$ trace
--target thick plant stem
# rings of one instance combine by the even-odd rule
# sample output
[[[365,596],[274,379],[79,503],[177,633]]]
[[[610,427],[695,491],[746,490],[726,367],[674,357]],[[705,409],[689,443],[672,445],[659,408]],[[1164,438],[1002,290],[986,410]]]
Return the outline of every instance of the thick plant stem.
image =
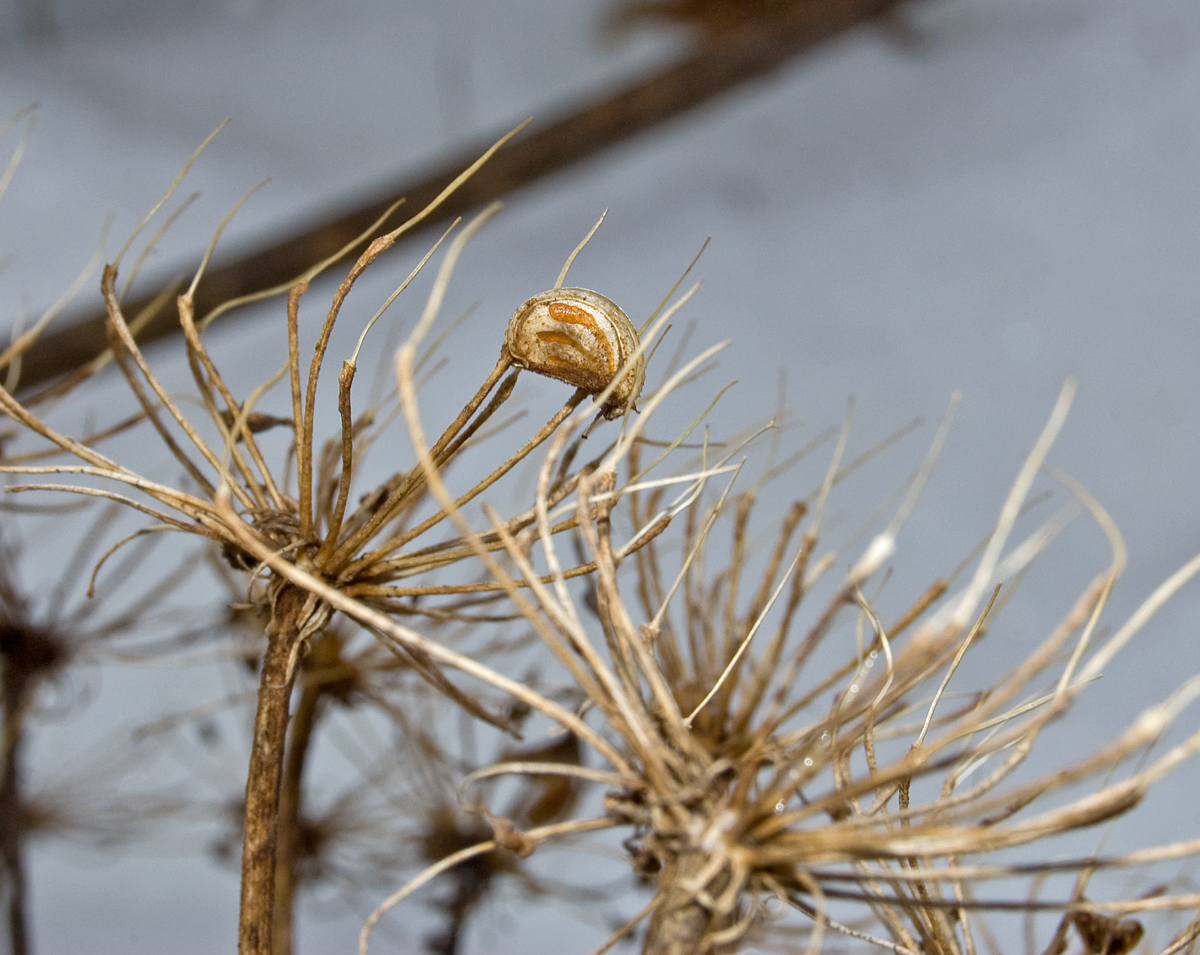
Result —
[[[293,655],[300,639],[307,594],[289,585],[282,588],[275,599],[266,653],[263,659],[251,755],[247,781],[238,948],[239,955],[273,955],[272,941],[273,929],[280,780],[282,775],[290,696],[294,680]]]
[[[643,955],[691,955],[710,950],[705,945],[705,938],[714,927],[712,914],[697,898],[693,881],[710,862],[709,853],[696,849],[690,849],[664,867],[658,879],[659,887],[658,891],[663,900],[652,916],[643,946]],[[725,887],[726,877],[718,876],[718,885],[709,884],[706,888],[717,894]]]
[[[318,680],[304,684],[290,728],[284,771],[280,789],[276,862],[275,903],[273,948],[275,955],[291,955],[292,947],[293,906],[297,883],[297,867],[301,839],[303,782],[304,769],[316,723],[323,686]],[[308,657],[310,664],[319,652]]]

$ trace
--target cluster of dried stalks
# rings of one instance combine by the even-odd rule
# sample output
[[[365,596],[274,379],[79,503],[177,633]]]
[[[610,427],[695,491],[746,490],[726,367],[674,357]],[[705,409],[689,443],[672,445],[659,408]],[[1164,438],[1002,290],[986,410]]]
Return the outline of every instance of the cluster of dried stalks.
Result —
[[[217,313],[196,317],[191,303],[204,266],[175,301],[199,416],[158,379],[136,333],[150,313],[126,317],[121,304],[145,252],[117,285],[135,234],[102,274],[111,349],[69,381],[18,401],[19,358],[50,318],[17,337],[0,358],[9,375],[0,406],[22,431],[1,469],[22,479],[8,491],[55,491],[115,501],[152,521],[113,544],[100,562],[138,538],[167,531],[202,538],[241,579],[245,618],[258,627],[247,652],[258,678],[242,820],[239,953],[287,955],[297,886],[319,866],[338,824],[305,815],[304,768],[313,735],[328,705],[372,705],[395,718],[408,773],[431,779],[411,805],[407,861],[429,865],[381,904],[362,929],[360,952],[388,911],[435,878],[455,887],[438,902],[449,928],[427,942],[431,951],[457,952],[465,920],[499,875],[524,872],[521,861],[545,846],[612,829],[624,835],[624,857],[651,897],[597,952],[639,936],[647,954],[819,949],[834,936],[902,955],[968,955],[995,946],[984,918],[992,908],[1061,913],[1035,950],[1056,955],[1075,943],[1088,955],[1125,955],[1144,937],[1136,912],[1200,909],[1200,897],[1170,890],[1139,899],[1084,896],[1096,871],[1178,858],[1200,849],[1196,839],[1116,857],[1050,858],[1040,847],[1053,837],[1096,825],[1133,809],[1150,786],[1200,746],[1200,732],[1147,756],[1200,687],[1196,678],[1135,719],[1119,737],[1033,780],[1020,772],[1040,732],[1061,717],[1172,593],[1200,569],[1198,558],[1165,583],[1130,620],[1102,638],[1101,613],[1126,559],[1120,537],[1100,505],[1065,475],[1058,477],[1110,537],[1112,557],[1053,631],[978,690],[949,689],[961,661],[995,624],[1005,590],[1055,538],[1058,518],[1011,545],[1015,525],[1071,401],[1067,386],[968,572],[935,581],[898,620],[883,622],[866,592],[885,571],[946,433],[948,418],[891,523],[855,558],[822,548],[825,502],[848,469],[844,427],[817,491],[782,514],[768,554],[755,556],[750,541],[755,492],[734,493],[738,448],[689,442],[704,416],[669,443],[648,440],[656,409],[714,353],[713,348],[665,376],[607,444],[584,431],[618,383],[592,396],[580,388],[539,428],[463,490],[452,491],[450,469],[513,392],[519,371],[504,348],[494,369],[435,440],[427,439],[415,372],[462,246],[494,209],[463,228],[444,251],[421,318],[395,356],[396,398],[414,461],[381,483],[363,487],[361,460],[383,429],[384,409],[353,410],[352,388],[367,327],[337,373],[337,434],[317,441],[318,391],[334,325],[362,273],[442,199],[370,243],[338,287],[309,352],[300,315],[309,282],[339,257],[318,264],[285,288],[287,362],[248,394],[236,395],[207,349],[203,333]],[[496,731],[518,737],[532,718],[558,727],[549,744],[506,749],[481,768],[450,759],[409,710],[430,692]],[[137,404],[132,413],[75,438],[47,422],[105,365],[114,365]],[[19,804],[16,740],[38,668],[6,619],[4,647],[8,807]],[[153,429],[183,479],[172,486],[101,452],[102,443],[131,428]],[[505,517],[482,499],[489,487],[536,454],[541,465],[525,511]],[[451,639],[498,627],[538,641],[549,676],[529,677],[528,659],[503,652],[522,638]],[[681,303],[673,288],[625,368],[642,359]],[[290,384],[290,417],[256,410],[271,387]],[[1200,930],[1197,919],[1157,945],[1163,955],[1191,948]],[[290,449],[274,460],[257,436],[277,427],[291,431]],[[7,875],[16,878],[22,826],[4,825]],[[525,780],[517,799],[497,807],[494,780],[511,775]],[[1036,887],[1059,872],[1076,875],[1069,891],[1042,899]],[[713,570],[714,528],[729,527],[730,554]],[[441,251],[438,241],[375,316]],[[562,558],[563,534],[583,553],[574,561]],[[490,151],[448,188],[450,193],[490,156]]]

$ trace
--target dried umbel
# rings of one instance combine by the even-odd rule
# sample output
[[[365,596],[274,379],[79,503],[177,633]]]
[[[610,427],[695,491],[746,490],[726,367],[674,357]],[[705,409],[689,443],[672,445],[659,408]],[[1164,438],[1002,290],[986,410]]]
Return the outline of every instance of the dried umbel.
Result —
[[[296,679],[337,612],[347,612],[439,692],[476,717],[515,734],[506,706],[447,672],[453,670],[521,699],[522,683],[493,671],[481,661],[496,646],[483,625],[513,615],[484,605],[512,599],[515,586],[494,562],[515,536],[531,541],[573,530],[581,517],[568,511],[535,538],[531,528],[551,519],[545,505],[556,510],[600,460],[573,462],[582,445],[578,421],[595,413],[579,407],[591,393],[607,418],[632,405],[644,379],[643,348],[623,312],[611,305],[624,324],[621,341],[594,344],[597,354],[610,350],[608,381],[581,384],[517,450],[497,455],[486,473],[455,494],[447,493],[442,474],[485,434],[482,430],[513,392],[521,368],[535,365],[502,346],[498,362],[440,435],[428,442],[417,406],[416,371],[463,245],[499,207],[488,207],[449,242],[420,318],[397,355],[396,371],[401,410],[417,464],[364,487],[363,460],[392,420],[383,407],[354,408],[358,359],[373,325],[442,245],[440,239],[366,324],[353,351],[341,363],[335,389],[323,383],[339,315],[359,279],[402,234],[415,228],[503,144],[499,142],[418,213],[365,246],[332,297],[310,351],[300,313],[311,280],[368,238],[393,210],[337,253],[270,294],[286,293],[286,360],[277,372],[246,392],[225,377],[206,342],[205,331],[218,314],[244,303],[233,301],[200,316],[194,298],[209,258],[175,301],[192,379],[191,406],[157,376],[135,333],[144,315],[126,316],[123,300],[133,275],[118,284],[118,271],[150,215],[103,272],[101,287],[108,316],[109,351],[88,366],[116,365],[139,409],[121,425],[76,438],[54,427],[6,388],[0,386],[0,409],[35,440],[34,457],[0,462],[0,472],[51,477],[8,490],[59,490],[114,499],[155,521],[114,545],[113,552],[144,534],[168,530],[213,540],[232,569],[250,574],[249,601],[264,624],[253,741],[246,788],[239,951],[244,955],[279,955],[286,935],[276,925],[279,832],[286,754],[301,752],[289,711]],[[549,439],[572,442],[565,465],[540,487],[536,505],[501,520],[485,508],[490,527],[481,534],[463,520],[462,511]],[[154,430],[187,479],[178,486],[152,479],[98,450],[97,443],[139,422]],[[470,625],[482,644],[464,653],[395,622],[401,615],[433,626],[448,620]],[[340,426],[323,447],[316,434],[322,395],[335,399]],[[674,385],[668,382],[657,391],[617,443],[624,449]],[[16,362],[46,320],[0,352],[0,371]],[[667,526],[669,514],[636,533],[622,553],[632,553]],[[593,573],[595,561],[541,575],[543,583]],[[272,413],[262,410],[274,385],[282,381],[291,398]],[[665,300],[647,337],[652,338],[691,292],[668,308]],[[291,430],[291,448],[259,434],[281,427]],[[563,296],[566,272],[582,244],[569,257],[554,287]],[[156,214],[180,183],[176,180],[150,216]],[[63,462],[43,463],[42,456],[63,455]],[[66,474],[81,476],[80,483],[64,483]],[[144,254],[129,269],[135,276]]]
[[[646,366],[644,353],[638,353],[639,335],[627,315],[614,301],[599,293],[585,288],[554,288],[532,297],[517,310],[510,321],[505,335],[504,352],[514,365],[572,384],[588,394],[598,394],[613,386],[600,408],[607,420],[616,419],[633,407],[643,388]]]
[[[1005,596],[1061,529],[1065,515],[1055,516],[1019,543],[1009,540],[1070,402],[1069,384],[1016,480],[965,584],[966,564],[903,602],[887,625],[864,592],[883,575],[946,433],[944,427],[891,523],[852,562],[844,552],[818,553],[826,501],[846,470],[844,431],[818,490],[787,511],[760,577],[747,574],[753,492],[690,509],[682,548],[654,539],[630,557],[637,574],[624,582],[608,504],[619,480],[612,461],[581,479],[576,495],[580,534],[597,567],[593,622],[560,579],[544,587],[515,541],[505,541],[528,586],[529,599],[514,600],[587,697],[587,706],[564,716],[549,699],[522,698],[580,738],[585,759],[510,760],[472,773],[461,785],[463,802],[476,802],[484,779],[507,775],[587,780],[606,789],[604,813],[530,827],[490,806],[491,838],[447,856],[390,897],[366,924],[359,951],[365,954],[371,928],[387,909],[437,875],[502,846],[525,854],[568,834],[619,828],[632,872],[653,886],[653,898],[595,952],[607,951],[623,936],[639,930],[643,955],[723,955],[773,946],[816,954],[833,931],[893,955],[975,955],[986,910],[1060,910],[1059,926],[1028,950],[1054,955],[1073,924],[1091,955],[1117,955],[1135,946],[1143,930],[1138,915],[1153,909],[1195,910],[1196,894],[1114,899],[1090,879],[1097,870],[1196,854],[1196,840],[1140,850],[1125,857],[1051,858],[1044,840],[1102,824],[1132,809],[1154,782],[1200,748],[1200,731],[1167,748],[1153,748],[1187,704],[1200,696],[1200,676],[1137,717],[1122,734],[1081,757],[1072,751],[1052,773],[1030,781],[1018,773],[1042,731],[1065,713],[1169,595],[1200,571],[1200,556],[1179,570],[1117,632],[1102,638],[1099,615],[1126,559],[1120,536],[1100,506],[1069,477],[1054,473],[1109,535],[1113,557],[1038,645],[1015,654],[1010,633],[985,634],[1003,625]],[[965,654],[1000,654],[999,664],[976,689],[957,671]],[[730,563],[714,572],[710,532],[724,513],[733,525]],[[635,527],[665,503],[658,488],[627,491]],[[1200,935],[1198,920],[1163,951],[1175,953]],[[554,441],[543,467],[543,481],[556,470],[562,442]],[[1012,897],[997,881],[1032,879]],[[1058,873],[1077,874],[1073,886],[1040,881]],[[639,474],[638,449],[632,446],[622,465]],[[1016,862],[988,855],[1009,848],[1024,853]],[[849,563],[842,581],[825,581],[831,570]],[[827,596],[809,612],[818,585]]]

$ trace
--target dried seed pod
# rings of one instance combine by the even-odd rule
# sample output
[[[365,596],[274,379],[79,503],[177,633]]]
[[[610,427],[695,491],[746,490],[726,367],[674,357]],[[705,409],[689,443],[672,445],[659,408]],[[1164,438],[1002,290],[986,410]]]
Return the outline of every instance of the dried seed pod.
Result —
[[[584,288],[555,288],[528,299],[515,313],[507,328],[504,348],[514,365],[560,380],[595,395],[609,386],[639,345],[638,333],[623,310],[604,295]],[[633,406],[642,389],[645,375],[645,357],[640,354],[627,370],[601,408],[603,416],[611,421]]]
[[[1133,919],[1121,919],[1099,913],[1084,911],[1074,912],[1072,918],[1088,955],[1125,955],[1136,947],[1144,935],[1144,929],[1141,923]]]

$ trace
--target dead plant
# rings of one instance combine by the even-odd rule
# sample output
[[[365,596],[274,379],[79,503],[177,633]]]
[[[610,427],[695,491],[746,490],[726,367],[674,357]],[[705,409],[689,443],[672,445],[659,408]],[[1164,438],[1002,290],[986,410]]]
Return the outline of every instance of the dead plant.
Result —
[[[1122,539],[1102,507],[1071,478],[1051,471],[1108,534],[1112,562],[1081,592],[1062,621],[1034,649],[1017,654],[1018,636],[1006,641],[1006,671],[975,691],[947,693],[964,655],[1000,624],[1001,590],[1024,574],[1068,520],[1059,513],[1013,547],[1008,540],[1072,400],[1070,382],[1020,472],[965,585],[957,582],[967,566],[933,583],[901,617],[886,627],[863,591],[887,565],[941,445],[945,425],[890,525],[873,539],[820,607],[807,615],[806,600],[845,557],[818,551],[825,504],[844,467],[844,431],[819,490],[789,511],[758,577],[748,586],[748,530],[754,494],[728,499],[729,488],[703,513],[692,509],[678,567],[670,571],[661,538],[638,553],[634,578],[623,589],[618,572],[624,552],[615,541],[610,509],[621,463],[637,474],[635,445],[621,443],[575,490],[577,524],[597,567],[595,608],[600,627],[590,627],[561,575],[544,584],[498,519],[493,524],[522,575],[508,582],[510,596],[574,680],[595,720],[568,722],[542,699],[530,703],[577,734],[608,767],[591,769],[561,762],[503,762],[467,776],[461,789],[467,805],[477,804],[479,781],[506,774],[546,775],[601,783],[607,789],[603,814],[525,829],[480,804],[494,835],[433,865],[383,903],[364,928],[359,951],[365,954],[371,928],[386,911],[433,877],[499,846],[522,856],[565,834],[620,828],[633,873],[654,887],[652,900],[597,952],[646,923],[642,949],[648,955],[734,952],[788,932],[814,954],[830,932],[901,955],[974,955],[987,910],[1060,911],[1060,928],[1039,944],[1047,955],[1060,954],[1074,925],[1088,954],[1122,955],[1142,938],[1138,912],[1196,908],[1196,895],[1166,893],[1101,901],[1084,895],[1096,871],[1180,857],[1200,850],[1195,838],[1114,858],[1094,854],[1063,860],[1045,855],[1056,837],[1112,820],[1135,807],[1149,787],[1200,747],[1200,731],[1154,755],[1149,751],[1200,691],[1195,675],[1162,702],[1137,716],[1119,737],[1028,781],[1019,772],[1037,739],[1106,668],[1162,603],[1200,569],[1198,556],[1160,587],[1127,622],[1100,641],[1101,612],[1126,560]],[[553,567],[552,502],[544,496],[568,437],[566,428],[555,437],[542,465],[538,530]],[[711,529],[723,517],[732,524],[729,564],[713,576],[703,570]],[[1074,887],[1050,900],[1037,898],[1036,885],[1053,873],[1075,874]],[[1022,879],[1035,893],[994,899],[979,887],[1005,879]],[[660,492],[634,492],[636,521],[663,505]],[[408,408],[410,375],[403,352],[397,362],[401,394]],[[1019,847],[1020,863],[985,856]],[[425,464],[433,492],[447,500],[430,463]],[[1163,950],[1175,952],[1196,936],[1193,930]]]
[[[1100,615],[1126,560],[1120,536],[1100,505],[1067,476],[1058,476],[1110,538],[1112,557],[1049,636],[973,693],[947,693],[963,657],[999,624],[1006,585],[1027,571],[1065,523],[1056,516],[1011,548],[1009,538],[1071,401],[1068,384],[962,585],[957,572],[933,583],[888,627],[864,590],[885,571],[941,444],[940,435],[894,518],[835,583],[828,580],[846,555],[821,547],[826,500],[845,471],[846,427],[817,491],[791,507],[753,584],[747,535],[754,497],[703,496],[714,476],[737,470],[732,449],[703,443],[695,466],[668,479],[648,476],[704,418],[643,465],[645,430],[657,407],[715,352],[710,349],[640,396],[648,346],[689,292],[636,329],[622,313],[590,314],[594,294],[564,286],[573,253],[552,290],[521,307],[491,372],[434,441],[427,438],[418,401],[418,362],[463,245],[495,210],[485,211],[449,244],[419,320],[395,357],[399,404],[415,461],[383,482],[362,488],[362,458],[381,432],[381,409],[353,410],[352,391],[369,322],[336,378],[337,433],[317,442],[318,392],[334,326],[359,277],[492,155],[496,145],[427,207],[368,245],[336,290],[310,351],[301,345],[300,309],[310,282],[340,256],[319,263],[285,288],[287,359],[277,373],[239,396],[205,346],[204,331],[234,301],[198,318],[192,303],[208,259],[175,302],[199,415],[189,415],[144,354],[122,304],[141,257],[121,288],[117,275],[137,233],[102,274],[111,349],[78,378],[115,364],[135,407],[76,438],[48,423],[62,388],[20,402],[14,395],[20,358],[47,318],[1,353],[0,407],[35,445],[5,459],[3,473],[46,476],[9,491],[62,491],[116,501],[153,521],[113,545],[100,562],[141,536],[168,531],[206,538],[245,579],[251,618],[263,621],[252,745],[244,802],[239,953],[286,955],[284,913],[304,861],[321,857],[302,845],[304,738],[323,698],[363,691],[319,674],[345,662],[334,614],[354,620],[410,671],[469,714],[515,736],[527,712],[553,720],[572,750],[514,752],[463,777],[453,825],[428,817],[427,868],[384,902],[364,926],[359,948],[388,909],[439,875],[472,865],[490,880],[550,840],[620,829],[632,872],[654,888],[651,900],[600,951],[643,927],[646,955],[732,952],[787,931],[814,954],[830,931],[902,955],[974,955],[986,911],[1051,909],[1063,913],[1043,952],[1059,955],[1072,929],[1089,955],[1122,955],[1142,938],[1138,912],[1200,906],[1197,897],[1173,893],[1100,901],[1084,897],[1095,871],[1180,857],[1200,848],[1195,839],[1120,856],[1051,860],[1039,854],[1048,839],[1108,821],[1134,808],[1149,787],[1200,746],[1200,732],[1154,756],[1149,752],[1200,690],[1198,677],[1137,717],[1120,737],[1029,781],[1019,773],[1042,730],[1061,717],[1171,594],[1200,569],[1198,557],[1161,586],[1128,621],[1101,640]],[[448,472],[512,393],[522,367],[574,384],[575,392],[537,431],[464,491],[450,492]],[[485,654],[430,637],[437,623],[477,619],[478,601],[495,599],[524,620],[556,660],[570,692],[553,694],[495,667]],[[505,518],[483,501],[486,524],[474,527],[465,508],[544,446],[532,506]],[[134,427],[153,430],[184,478],[172,485],[98,450],[99,444]],[[1036,886],[1053,873],[1075,874],[1074,887],[1052,899],[982,897],[981,885],[1014,878]],[[478,896],[465,876],[446,899],[447,950]],[[713,527],[727,514],[732,526],[729,564],[710,577],[704,558]],[[484,781],[513,774],[531,781],[520,803],[493,808]],[[581,465],[586,429],[619,418],[620,435]],[[257,435],[286,427],[291,448],[273,460]],[[689,518],[677,553],[655,542],[681,513]],[[258,410],[272,385],[288,380],[290,408]],[[605,787],[604,810],[589,816],[579,790],[592,782]],[[587,552],[574,564],[558,556],[564,531]],[[440,240],[376,314],[376,320],[440,249]],[[569,581],[594,574],[591,612]],[[613,513],[625,499],[633,528],[620,535]],[[1162,953],[1181,951],[1197,937],[1188,927]],[[1016,847],[1020,863],[979,857]],[[569,352],[587,354],[584,369],[563,367]],[[620,566],[630,556],[635,578],[622,584]],[[292,696],[303,678],[289,746]]]
[[[86,804],[72,798],[73,783],[65,778],[48,788],[31,782],[24,754],[40,726],[78,713],[89,699],[84,673],[115,658],[145,658],[140,647],[147,637],[157,637],[174,627],[173,618],[162,612],[191,580],[195,568],[188,562],[171,562],[152,573],[148,567],[156,541],[144,539],[110,567],[100,582],[86,574],[102,535],[119,515],[112,505],[84,520],[76,547],[63,553],[67,542],[60,524],[66,517],[78,522],[90,502],[80,501],[23,515],[20,506],[0,507],[5,519],[0,540],[0,702],[3,718],[0,776],[0,895],[4,900],[8,949],[15,955],[32,951],[32,926],[26,857],[33,837],[68,835],[110,845],[145,830],[144,823],[161,814],[170,800],[163,798],[141,803],[138,812],[127,813],[113,806],[114,794],[92,776]],[[54,530],[57,578],[48,578],[32,564],[47,557],[28,553],[28,542],[45,535],[47,525]],[[134,748],[125,745],[122,759],[108,758],[109,767],[131,765]]]
[[[113,500],[150,517],[153,523],[116,542],[105,557],[142,535],[170,531],[215,541],[231,566],[249,577],[249,601],[265,624],[253,740],[246,792],[239,952],[278,955],[274,934],[279,798],[284,778],[290,699],[307,648],[325,632],[338,606],[329,593],[380,616],[357,621],[378,634],[378,620],[414,616],[436,621],[469,618],[480,599],[505,597],[511,584],[494,580],[492,566],[518,536],[533,544],[539,511],[569,496],[600,459],[572,464],[582,446],[578,433],[558,470],[541,489],[538,505],[478,534],[464,527],[443,534],[449,516],[460,522],[463,509],[554,435],[590,394],[602,419],[619,419],[639,397],[647,349],[630,327],[618,351],[608,340],[594,342],[592,356],[608,362],[608,375],[577,380],[562,372],[562,355],[584,344],[575,331],[590,319],[571,307],[554,315],[562,329],[535,331],[535,354],[497,335],[498,360],[491,372],[431,446],[422,446],[421,466],[398,471],[377,487],[356,487],[361,461],[380,431],[380,408],[354,412],[351,395],[361,349],[373,324],[441,247],[444,234],[370,320],[337,375],[338,433],[321,447],[314,436],[319,387],[335,322],[360,276],[404,233],[422,221],[510,138],[505,136],[426,207],[370,243],[338,286],[308,357],[302,361],[300,305],[311,280],[339,257],[320,262],[275,295],[286,292],[287,360],[278,371],[242,397],[234,394],[205,344],[203,332],[218,314],[247,302],[233,301],[200,318],[191,306],[209,257],[175,301],[194,389],[189,398],[205,412],[190,416],[179,393],[168,389],[156,375],[121,302],[146,253],[141,254],[121,287],[117,275],[134,241],[172,195],[200,150],[102,274],[101,289],[107,310],[110,351],[93,365],[115,364],[137,406],[120,424],[152,429],[185,478],[173,487],[96,449],[114,428],[93,429],[78,438],[56,428],[8,389],[0,389],[0,409],[42,444],[3,465],[4,472],[59,480],[10,486],[9,492],[61,491]],[[431,478],[437,481],[511,395],[521,368],[533,368],[577,385],[567,402],[513,452],[455,497],[426,506]],[[478,659],[430,651],[434,643],[389,641],[386,646],[424,679],[476,717],[515,734],[504,707],[491,707],[446,675],[447,664],[471,672]],[[411,360],[437,316],[453,269],[466,242],[497,209],[492,206],[462,230],[447,248],[421,317],[404,348]],[[283,378],[290,384],[290,415],[257,411],[260,399]],[[260,445],[260,433],[284,426],[292,432],[291,449],[273,461]],[[0,354],[0,367],[13,367],[45,322]],[[669,516],[661,516],[625,546],[632,553],[665,528]],[[596,564],[589,562],[540,577],[544,582],[591,573]],[[541,533],[552,536],[579,525],[574,512]],[[65,463],[29,463],[29,455],[66,455]],[[553,289],[571,294],[563,282],[579,246],[569,259]],[[656,330],[681,302],[659,315]],[[60,395],[53,387],[41,399]]]

